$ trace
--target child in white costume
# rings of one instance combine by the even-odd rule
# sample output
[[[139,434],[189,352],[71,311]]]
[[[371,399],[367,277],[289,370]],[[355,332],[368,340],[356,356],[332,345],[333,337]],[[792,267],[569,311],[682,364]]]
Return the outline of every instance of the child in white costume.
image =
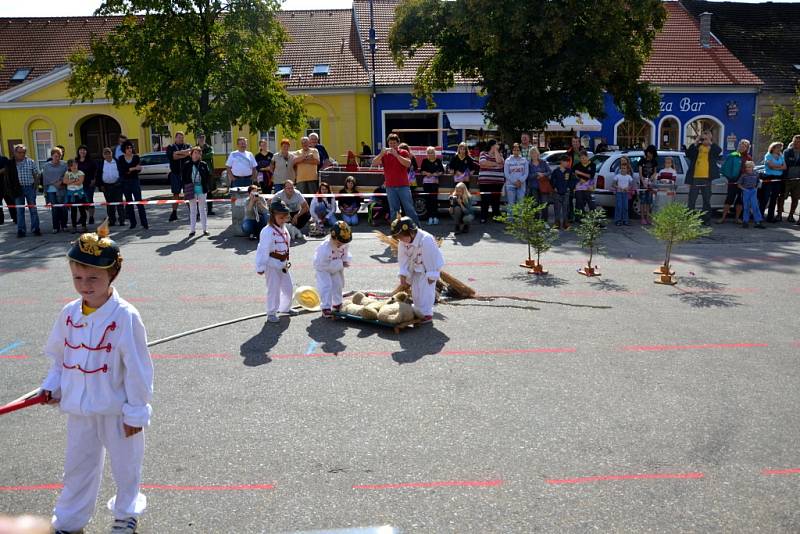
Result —
[[[116,244],[108,238],[108,228],[105,222],[96,233],[84,233],[73,243],[68,255],[74,285],[81,297],[65,306],[57,320],[44,350],[53,363],[42,386],[51,403],[58,403],[62,411],[68,413],[63,489],[54,509],[52,523],[57,533],[82,531],[92,517],[103,474],[105,450],[109,452],[112,473],[118,492],[107,504],[115,519],[111,532],[132,534],[136,529],[138,517],[146,507],[146,498],[140,491],[144,444],[143,428],[149,426],[152,410],[150,404],[153,391],[153,366],[147,346],[146,332],[138,311],[119,296],[111,284],[121,269],[122,258]]]
[[[429,233],[417,228],[415,222],[410,218],[405,216],[392,221],[392,234],[398,241],[398,258],[400,282],[411,286],[412,296],[414,305],[418,307],[424,316],[423,322],[431,322],[436,294],[436,283],[440,276],[440,272],[445,262],[440,250],[433,236]]]
[[[268,225],[262,229],[256,253],[255,266],[257,274],[265,275],[267,290],[266,305],[267,321],[271,323],[279,322],[277,312],[293,314],[290,307],[293,293],[293,284],[289,269],[291,265],[289,261],[289,253],[291,238],[286,226],[290,216],[289,210],[281,200],[277,199],[270,205],[270,217]]]
[[[331,306],[338,311],[342,303],[342,295],[344,284],[344,268],[348,267],[351,260],[348,243],[352,240],[352,233],[348,223],[339,220],[336,225],[331,229],[329,237],[320,244],[316,249],[313,263],[316,273],[317,289],[320,294],[323,317],[332,317]]]

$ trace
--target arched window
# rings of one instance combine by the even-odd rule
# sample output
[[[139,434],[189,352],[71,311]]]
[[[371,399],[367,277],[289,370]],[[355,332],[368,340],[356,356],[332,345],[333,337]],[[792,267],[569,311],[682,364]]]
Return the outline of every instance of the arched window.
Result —
[[[658,150],[671,150],[675,151],[680,149],[680,122],[673,116],[669,116],[662,119],[659,126],[658,145]]]
[[[616,142],[620,149],[645,148],[652,142],[653,132],[653,125],[649,121],[637,120],[633,121],[629,120],[623,120],[616,125],[616,130],[615,134]]]
[[[712,117],[708,116],[698,116],[687,122],[685,126],[684,139],[684,143],[687,147],[696,141],[703,131],[710,131],[712,136],[712,142],[723,147],[724,131],[724,126],[719,121]]]

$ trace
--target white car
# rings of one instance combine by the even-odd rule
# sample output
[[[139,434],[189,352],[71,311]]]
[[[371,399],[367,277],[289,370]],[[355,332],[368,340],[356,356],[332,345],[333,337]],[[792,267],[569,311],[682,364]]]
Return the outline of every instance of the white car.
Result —
[[[540,156],[540,159],[546,162],[550,168],[551,171],[558,167],[560,163],[560,159],[561,155],[566,154],[567,150],[552,150],[543,152]],[[587,151],[590,158],[594,155],[592,151]]]
[[[614,175],[618,173],[620,160],[624,155],[628,158],[634,171],[634,178],[638,178],[637,169],[640,161],[644,156],[644,151],[616,151],[599,153],[591,158],[597,167],[596,178],[596,189],[594,193],[594,200],[598,206],[613,209],[615,205],[614,193],[609,190]],[[665,157],[671,157],[677,174],[675,184],[667,183],[658,184],[658,193],[655,200],[656,207],[666,202],[674,201],[686,205],[688,200],[689,185],[684,184],[688,162],[683,152],[673,151],[658,151],[658,169],[663,169]],[[728,184],[724,176],[712,182],[712,188],[711,205],[712,209],[719,209],[723,207],[727,192]],[[698,195],[696,209],[702,209],[702,195]],[[636,199],[633,206],[634,212],[639,214],[638,199]]]
[[[140,163],[142,167],[139,177],[142,183],[148,182],[152,183],[156,182],[160,183],[164,182],[168,183],[170,170],[169,165],[169,161],[165,152],[151,152],[140,155]]]

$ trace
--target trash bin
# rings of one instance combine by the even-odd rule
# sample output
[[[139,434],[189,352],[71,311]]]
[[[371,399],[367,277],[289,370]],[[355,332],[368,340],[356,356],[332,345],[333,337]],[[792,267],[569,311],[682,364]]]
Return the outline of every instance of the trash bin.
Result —
[[[231,212],[232,218],[232,223],[235,235],[243,236],[242,228],[242,223],[244,219],[245,208],[248,200],[248,187],[234,187],[229,189],[232,206]]]

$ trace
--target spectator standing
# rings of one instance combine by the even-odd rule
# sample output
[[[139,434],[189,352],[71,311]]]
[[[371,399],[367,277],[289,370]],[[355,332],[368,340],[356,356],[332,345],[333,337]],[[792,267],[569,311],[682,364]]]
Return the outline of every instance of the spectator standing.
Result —
[[[582,218],[585,208],[592,212],[596,207],[593,197],[593,192],[595,189],[595,183],[596,167],[595,163],[590,161],[587,150],[579,151],[580,161],[572,168],[577,182],[575,188],[576,218]]]
[[[602,137],[601,137],[595,148],[595,153],[600,153],[608,151],[608,146],[606,138]]]
[[[365,143],[367,142],[361,141],[361,150],[359,158],[360,160],[360,164],[363,166],[369,165],[371,158],[372,154],[372,150],[370,146]]]
[[[191,146],[185,142],[185,134],[181,131],[175,132],[174,143],[167,147],[166,153],[170,168],[169,178],[174,202],[169,221],[177,221],[178,217],[177,213],[179,205],[177,201],[181,200],[181,194],[183,190],[182,178],[184,165],[189,162]]]
[[[612,180],[612,189],[615,195],[615,222],[616,226],[630,226],[628,208],[629,190],[634,184],[633,172],[627,156],[620,159],[619,170]]]
[[[651,224],[650,218],[651,208],[653,204],[653,186],[656,182],[657,175],[658,159],[657,150],[654,145],[649,145],[644,152],[644,158],[640,160],[638,168],[639,177],[640,191],[637,192],[640,200],[640,206],[641,224],[647,225]]]
[[[268,139],[262,138],[259,142],[259,151],[254,155],[257,165],[257,181],[261,188],[262,193],[267,194],[272,191],[272,173],[271,168],[273,156],[273,153],[269,151]]]
[[[227,170],[230,187],[247,187],[256,182],[257,176],[257,163],[253,154],[247,150],[247,140],[244,136],[237,139],[237,150],[230,153],[225,165]]]
[[[787,169],[783,154],[783,144],[779,142],[775,142],[770,144],[768,151],[764,159],[765,163],[764,172],[768,182],[764,184],[769,192],[768,203],[768,210],[766,221],[772,223],[781,222],[781,216],[782,206],[778,206],[778,199],[782,196],[784,184],[782,180],[784,173]],[[776,219],[775,215],[775,208],[778,207],[778,214]]]
[[[290,145],[289,140],[285,138],[281,140],[279,152],[273,156],[270,167],[272,175],[273,193],[276,193],[283,189],[285,181],[290,180],[294,182],[295,178],[294,159],[294,154],[289,152]]]
[[[580,152],[583,148],[579,137],[573,136],[571,139],[571,143],[566,153],[569,157],[568,168],[571,169],[580,162]],[[568,185],[569,191],[567,202],[568,214],[567,214],[569,223],[575,220],[574,214],[575,194],[575,189],[577,184],[577,180],[574,175],[571,175],[571,179]]]
[[[207,165],[202,159],[202,149],[198,145],[190,149],[190,159],[187,163],[183,165],[181,178],[183,187],[190,186],[189,205],[189,214],[190,230],[189,237],[193,237],[195,233],[197,216],[199,212],[204,237],[209,235],[207,225],[207,214],[204,208],[207,196],[210,190],[211,182],[211,173]]]
[[[543,203],[547,206],[540,212],[541,219],[548,221],[548,210],[547,205],[551,200],[550,196],[552,192],[551,184],[549,178],[551,172],[550,167],[545,160],[540,159],[540,151],[536,148],[532,148],[529,153],[530,158],[526,192],[527,195],[535,198],[538,203]]]
[[[320,156],[318,150],[311,147],[309,138],[304,136],[301,140],[301,149],[295,152],[294,157],[294,162],[296,181],[296,188],[300,193],[310,195],[314,193],[318,186],[318,170],[320,162]]]
[[[496,140],[492,139],[488,141],[485,150],[480,153],[479,160],[479,164],[480,170],[478,178],[479,187],[481,195],[480,203],[481,211],[481,223],[486,223],[489,217],[489,212],[490,206],[492,211],[492,217],[500,216],[501,193],[505,182],[504,169],[505,162]]]
[[[280,199],[289,210],[290,217],[288,222],[293,228],[287,228],[294,241],[303,237],[301,231],[304,228],[310,219],[310,210],[309,205],[305,198],[295,189],[294,184],[291,180],[287,180],[284,184],[284,189],[274,195],[273,204],[276,199]]]
[[[570,163],[570,156],[564,153],[560,158],[558,167],[551,172],[549,180],[553,187],[553,191],[552,195],[554,207],[554,224],[557,229],[568,229],[568,208],[567,204],[569,197],[569,185],[572,179],[572,171],[569,167]]]
[[[530,158],[530,152],[533,147],[530,142],[530,134],[526,132],[521,134],[520,141],[520,155],[527,160],[531,159]]]
[[[514,143],[512,147],[512,155],[507,158],[504,163],[505,192],[508,212],[508,217],[512,218],[512,207],[517,203],[523,200],[526,192],[526,185],[529,169],[528,159],[521,155],[521,147],[519,143]]]
[[[441,159],[437,158],[435,147],[429,146],[426,150],[426,158],[421,162],[420,171],[423,177],[423,188],[425,195],[426,210],[429,216],[428,223],[430,225],[439,224],[438,213],[438,204],[439,182],[440,178],[444,173],[444,168]]]
[[[66,203],[71,204],[82,204],[86,202],[85,187],[85,174],[79,169],[77,160],[72,159],[67,162],[67,170],[63,182],[66,187]],[[83,233],[87,233],[86,221],[87,214],[85,206],[70,206],[72,226],[72,234],[77,233],[77,225],[81,224]],[[80,219],[78,222],[78,212],[80,212]]]
[[[80,171],[84,173],[84,182],[83,184],[86,201],[90,203],[94,202],[94,193],[98,183],[98,166],[96,162],[90,158],[87,145],[80,145],[77,151],[76,160]],[[89,206],[86,208],[88,215],[88,224],[94,224],[95,206]]]
[[[66,200],[66,187],[64,183],[64,178],[67,171],[67,166],[61,159],[63,155],[60,148],[55,147],[50,150],[51,160],[45,163],[42,169],[43,185],[48,204],[53,205],[51,209],[52,217],[53,233],[55,234],[67,229],[67,208],[60,206],[54,206],[60,204],[64,204]]]
[[[268,219],[268,208],[265,200],[259,193],[258,185],[252,184],[248,190],[249,195],[242,224],[242,230],[244,234],[249,236],[249,239],[256,240],[260,234],[261,230],[267,225]]]
[[[687,206],[691,209],[695,209],[696,202],[698,194],[702,195],[703,220],[707,225],[710,220],[711,214],[711,183],[720,176],[720,170],[717,163],[722,153],[721,147],[712,142],[710,131],[704,131],[697,141],[687,148],[685,155],[688,161],[688,169],[686,174],[685,183],[690,186]]]
[[[373,160],[373,166],[383,165],[386,190],[390,211],[390,219],[394,220],[398,212],[402,210],[403,214],[411,218],[418,225],[419,221],[414,205],[409,183],[408,170],[411,165],[411,156],[408,151],[399,148],[400,140],[397,134],[392,133],[387,138],[387,146]]]
[[[139,156],[134,154],[133,145],[129,141],[125,143],[123,156],[117,160],[118,170],[122,184],[122,191],[126,202],[142,201],[142,191],[139,177],[139,173],[142,169]],[[133,205],[129,204],[126,207],[126,215],[130,224],[129,229],[136,229],[137,223]],[[149,228],[144,205],[138,203],[137,207],[140,221],[144,229]]]
[[[197,146],[201,147],[202,155],[202,161],[206,163],[210,173],[210,187],[208,195],[207,208],[207,215],[214,215],[213,203],[210,199],[211,195],[217,188],[216,176],[214,166],[214,151],[213,146],[207,144],[206,137],[204,133],[198,133],[197,138]]]
[[[102,190],[104,197],[106,203],[121,203],[123,200],[122,185],[120,178],[119,169],[117,163],[113,158],[113,152],[111,148],[106,148],[102,151],[104,160],[101,164],[99,172]],[[107,206],[107,212],[110,226],[120,225],[125,226],[125,207],[120,204],[113,206]]]
[[[742,190],[738,184],[740,177],[745,169],[745,163],[751,160],[749,155],[750,143],[747,139],[742,139],[738,145],[738,150],[730,153],[725,159],[720,172],[727,180],[727,191],[721,218],[717,223],[720,224],[724,223],[730,212],[731,207],[735,206],[735,219],[738,224],[742,224],[741,215],[743,207],[742,196]]]
[[[800,199],[800,135],[795,135],[789,146],[784,152],[784,161],[787,167],[786,174],[785,189],[784,187],[785,198],[791,197],[790,207],[787,217],[787,222],[791,223],[795,222],[794,214]]]
[[[751,215],[755,222],[755,227],[761,229],[765,228],[762,224],[762,213],[757,200],[757,191],[759,179],[754,170],[754,161],[749,161],[744,164],[744,168],[740,176],[737,181],[737,186],[742,191],[743,201],[743,217],[742,228],[748,228]]]
[[[125,135],[120,134],[118,137],[118,142],[114,150],[114,161],[118,160],[124,153],[123,145],[129,140]]]
[[[313,132],[308,135],[309,140],[309,144],[310,148],[317,149],[319,157],[318,171],[326,168],[331,165],[331,160],[328,152],[324,146],[319,142],[319,135]]]
[[[22,144],[14,145],[14,159],[7,163],[5,177],[7,194],[11,195],[14,199],[14,203],[17,207],[17,238],[26,237],[25,206],[27,205],[29,210],[31,222],[31,229],[34,235],[41,236],[40,223],[36,205],[36,193],[39,184],[40,172],[36,163],[26,156],[27,148]]]
[[[453,174],[453,179],[455,183],[466,183],[469,187],[470,178],[473,172],[477,169],[477,165],[468,152],[468,148],[466,142],[461,142],[458,146],[456,154],[450,161],[448,165],[448,171]]]
[[[16,224],[16,209],[9,206],[14,205],[14,200],[8,189],[6,168],[10,160],[1,154],[0,155],[0,225],[4,224],[5,220],[2,206],[2,202],[5,201],[8,210],[13,222]]]

